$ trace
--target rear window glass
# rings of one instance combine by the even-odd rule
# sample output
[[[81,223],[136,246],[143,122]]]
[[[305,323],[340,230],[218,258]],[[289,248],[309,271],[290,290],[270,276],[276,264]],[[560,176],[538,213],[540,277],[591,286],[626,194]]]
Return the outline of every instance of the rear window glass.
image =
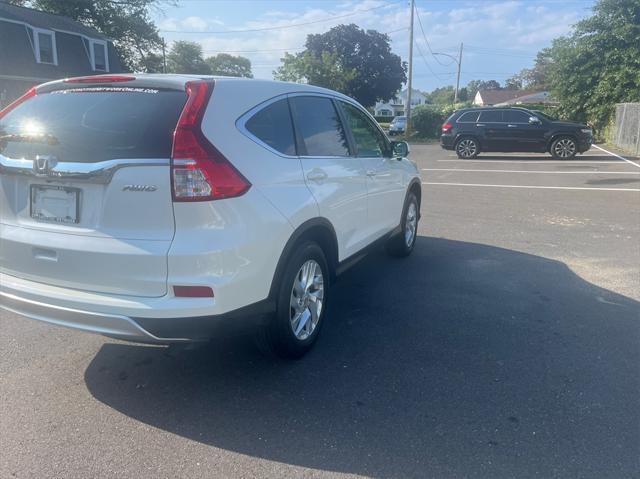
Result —
[[[323,97],[295,97],[290,99],[295,127],[302,138],[306,152],[300,152],[306,156],[349,156],[349,150],[345,132],[337,112],[331,100]]]
[[[477,111],[471,111],[463,113],[457,121],[460,123],[473,123],[477,122],[479,114],[479,112]]]
[[[275,102],[269,105],[252,116],[245,124],[245,128],[253,135],[267,145],[281,153],[289,155],[296,155],[295,143],[291,117],[287,100],[283,99]]]
[[[502,110],[486,110],[481,112],[479,121],[484,122],[503,122],[502,114]]]
[[[139,88],[90,88],[59,91],[38,95],[26,101],[0,119],[0,154],[12,158],[34,159],[38,155],[49,155],[61,162],[92,163],[111,159],[130,158],[167,158],[171,156],[172,136],[187,95],[181,91],[168,91]]]

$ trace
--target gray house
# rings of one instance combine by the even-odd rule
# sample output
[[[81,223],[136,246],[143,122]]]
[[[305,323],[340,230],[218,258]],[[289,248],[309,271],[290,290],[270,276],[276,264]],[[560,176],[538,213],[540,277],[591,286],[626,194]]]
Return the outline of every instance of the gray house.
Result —
[[[0,0],[0,107],[8,104],[32,86],[55,79],[112,72],[122,72],[122,66],[111,41],[95,30],[63,16],[51,14],[28,8],[11,5]]]

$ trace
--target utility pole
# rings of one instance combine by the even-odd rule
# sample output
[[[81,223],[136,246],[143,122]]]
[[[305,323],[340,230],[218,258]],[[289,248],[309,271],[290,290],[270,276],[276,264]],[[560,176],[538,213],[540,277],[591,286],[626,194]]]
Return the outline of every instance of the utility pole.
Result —
[[[458,61],[457,77],[455,93],[454,98],[454,104],[456,104],[458,99],[459,88],[460,76],[461,68],[462,54],[463,48],[463,44],[461,41],[460,48],[460,49]]]
[[[412,75],[413,53],[414,18],[415,0],[410,0],[410,6],[411,10],[410,14],[409,45],[409,54],[408,77],[407,103],[405,109],[406,120],[405,135],[407,139],[410,137],[411,125],[411,106],[412,84]]]
[[[166,50],[166,45],[164,37],[162,37],[162,46],[163,64],[163,73],[166,73],[166,53],[165,48]]]

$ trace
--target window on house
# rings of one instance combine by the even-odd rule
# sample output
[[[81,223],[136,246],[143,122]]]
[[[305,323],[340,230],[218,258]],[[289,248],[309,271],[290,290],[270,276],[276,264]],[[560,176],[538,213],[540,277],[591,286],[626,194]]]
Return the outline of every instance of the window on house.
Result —
[[[106,45],[102,43],[97,42],[93,42],[92,46],[93,48],[93,54],[94,70],[107,71],[106,50]]]
[[[36,29],[30,31],[28,28],[29,37],[32,42],[37,63],[57,64],[57,57],[55,35],[52,31]]]

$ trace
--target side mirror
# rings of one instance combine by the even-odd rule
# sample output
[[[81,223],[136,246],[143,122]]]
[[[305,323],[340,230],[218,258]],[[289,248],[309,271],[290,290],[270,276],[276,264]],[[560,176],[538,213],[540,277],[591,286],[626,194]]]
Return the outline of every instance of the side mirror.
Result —
[[[393,141],[392,143],[393,155],[395,157],[405,157],[409,155],[410,151],[410,149],[408,143],[404,141]]]
[[[530,117],[529,118],[529,124],[533,124],[538,125],[542,123],[540,119],[538,117],[532,116]]]

